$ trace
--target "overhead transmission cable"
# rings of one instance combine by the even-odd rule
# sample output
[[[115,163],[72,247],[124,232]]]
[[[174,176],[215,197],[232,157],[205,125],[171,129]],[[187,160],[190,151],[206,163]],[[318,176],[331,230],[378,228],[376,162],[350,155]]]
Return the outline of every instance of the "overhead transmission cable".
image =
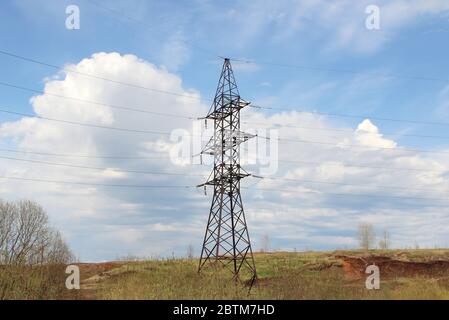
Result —
[[[127,188],[154,188],[158,189],[171,188],[194,188],[193,186],[183,185],[151,185],[119,184],[112,184],[100,183],[80,182],[76,181],[56,180],[49,179],[33,178],[16,177],[8,176],[0,176],[0,179],[19,180],[23,181],[40,182],[50,183],[67,184],[75,185],[92,186],[110,187]]]
[[[116,105],[74,97],[54,93],[30,88],[0,81],[0,85],[26,91],[53,96],[58,98],[71,100],[91,104],[123,110],[162,116],[181,118],[192,120],[197,120],[199,116],[191,116],[175,114],[174,113],[158,112],[136,107],[132,107],[120,105]],[[288,124],[275,124],[270,125],[279,128],[295,128],[309,130],[327,131],[347,133],[352,133],[354,130],[346,129],[318,128],[317,127],[299,126]],[[397,134],[383,132],[382,134],[386,136],[396,136],[417,137],[426,138],[445,139],[449,139],[449,137],[445,136],[424,135],[395,133]],[[251,121],[245,121],[244,124],[266,125],[267,123]],[[449,125],[449,123],[433,123],[431,124],[445,125]],[[376,133],[364,132],[364,134],[378,134]],[[423,122],[427,124],[429,122]]]
[[[141,108],[131,107],[119,105],[115,105],[96,101],[63,95],[41,90],[33,89],[21,86],[3,82],[0,82],[1,86],[9,87],[25,91],[47,95],[63,99],[66,99],[85,103],[118,109],[154,115],[164,116],[171,117],[182,118],[190,120],[197,120],[199,117],[186,116],[172,113],[160,112],[153,111]]]
[[[0,151],[12,153],[28,154],[41,156],[62,157],[74,158],[103,159],[126,160],[134,160],[169,159],[169,157],[138,156],[127,156],[105,155],[87,155],[56,153],[42,152],[30,150],[18,150],[14,149],[0,148]],[[380,169],[398,171],[410,171],[434,173],[442,173],[448,170],[434,170],[415,168],[393,167],[379,166],[364,164],[350,163],[342,161],[323,162],[313,161],[279,159],[278,162],[283,163],[305,164],[316,165],[321,165],[324,163],[329,166],[341,166],[359,168],[363,168]],[[201,164],[187,163],[189,165],[199,165]],[[181,160],[187,160],[186,158]]]
[[[168,159],[168,157],[163,157],[141,156],[126,156],[104,155],[97,155],[99,156],[91,155],[68,154],[62,153],[56,153],[44,152],[29,150],[20,150],[4,148],[0,148],[0,151],[14,153],[27,154],[43,156],[61,157],[76,158],[82,158],[103,159],[107,159],[130,160],[136,160],[159,159]]]
[[[66,184],[90,186],[112,187],[125,188],[157,188],[161,189],[166,188],[197,188],[196,186],[184,185],[147,185],[125,184],[119,184],[97,183],[73,181],[48,179],[5,176],[0,176],[0,179],[6,179],[26,181],[51,183]],[[341,193],[319,192],[301,190],[301,191],[289,189],[275,188],[271,188],[251,187],[250,190],[273,191],[279,192],[302,193],[311,193],[319,195],[345,196],[356,197],[381,198],[387,198],[409,200],[418,200],[447,201],[446,198],[415,197],[398,196],[388,195],[357,194],[351,193]],[[245,189],[248,187],[243,187],[241,188]],[[443,207],[449,207],[449,203],[448,206]]]
[[[62,123],[80,126],[90,127],[103,129],[119,131],[136,133],[153,134],[170,135],[170,133],[166,132],[150,130],[145,130],[126,128],[108,126],[74,121],[58,119],[36,115],[28,113],[12,111],[3,109],[0,109],[0,112],[3,113],[22,116],[26,117],[35,118],[43,120]]]
[[[189,176],[202,177],[205,175],[199,174],[183,173],[179,173],[160,171],[135,170],[129,169],[120,169],[109,167],[101,167],[91,166],[72,164],[63,163],[59,163],[44,161],[39,160],[25,159],[10,157],[0,156],[0,159],[12,160],[14,161],[34,163],[47,165],[54,166],[58,166],[74,168],[87,169],[105,171],[109,170],[111,171],[125,173],[132,173],[154,175],[162,175],[185,176]]]
[[[448,83],[449,79],[442,78],[436,77],[418,76],[410,75],[388,74],[364,72],[352,70],[345,69],[331,68],[316,66],[297,65],[293,64],[278,63],[265,61],[230,58],[231,61],[238,62],[244,64],[251,64],[268,65],[277,67],[303,69],[320,71],[327,72],[343,73],[347,74],[368,76],[374,78],[394,78],[411,80],[424,81],[430,81]]]
[[[356,132],[352,129],[340,129],[328,128],[318,127],[300,126],[288,124],[279,124],[273,123],[275,124],[269,124],[270,128],[280,129],[285,128],[294,128],[308,130],[325,131],[345,133],[349,133],[350,134]],[[364,135],[373,135],[392,136],[417,137],[422,138],[445,139],[449,139],[449,136],[422,135],[417,134],[395,133],[384,132],[378,133],[371,132],[365,131],[360,132]],[[266,126],[267,123],[260,122],[246,121],[242,124],[253,124]],[[447,125],[449,126],[449,122]]]
[[[386,150],[411,152],[422,153],[448,154],[449,151],[439,151],[423,149],[408,148],[400,147],[383,147],[369,146],[357,145],[342,143],[316,141],[288,138],[279,137],[274,140],[293,142],[308,144],[328,145],[333,147],[348,148],[356,148],[376,150]],[[255,137],[262,139],[270,140],[271,138],[258,135]]]
[[[191,95],[169,91],[152,88],[136,84],[121,81],[112,79],[102,76],[90,73],[83,72],[52,64],[45,62],[40,61],[22,56],[2,50],[0,50],[0,54],[22,60],[28,62],[37,64],[59,70],[62,70],[66,72],[80,75],[91,78],[105,81],[121,85],[163,94],[175,96],[184,97],[201,101],[211,102],[211,99],[203,98],[199,97],[195,95]]]
[[[137,133],[165,135],[169,135],[172,133],[168,132],[149,130],[131,129],[129,128],[115,127],[88,123],[73,121],[58,119],[40,116],[27,113],[11,111],[10,110],[0,109],[0,112],[3,113],[23,116],[27,117],[40,119],[49,121],[81,126],[127,132]],[[282,141],[288,141],[308,144],[312,144],[327,145],[334,147],[353,148],[357,148],[377,150],[386,150],[397,151],[431,153],[441,154],[445,154],[449,153],[449,151],[439,151],[419,149],[406,148],[384,147],[362,146],[358,145],[342,144],[327,142],[313,141],[296,139],[284,138],[277,138],[277,140]],[[257,135],[256,137],[267,140],[269,140],[272,138]]]
[[[64,67],[37,60],[2,50],[0,50],[0,54],[22,60],[28,62],[42,65],[56,69],[89,77],[131,87],[148,90],[154,92],[189,98],[210,103],[213,99],[202,98],[198,96],[157,89],[139,85],[120,81],[89,73],[86,73],[75,70],[68,69]],[[293,109],[289,107],[272,107],[262,106],[255,104],[251,104],[250,107],[262,109],[282,110],[286,111],[319,115],[323,115],[333,117],[355,118],[362,119],[368,118],[381,121],[389,121],[419,124],[436,125],[449,126],[449,123],[441,122],[424,121],[381,117],[376,117],[368,115],[358,115],[342,114],[322,112],[301,110],[302,109]]]
[[[268,176],[250,175],[256,178],[270,180],[278,181],[297,182],[317,184],[323,184],[336,185],[347,186],[368,187],[366,188],[372,187],[385,189],[383,188],[391,189],[402,190],[431,191],[435,191],[429,188],[409,187],[404,187],[387,185],[369,184],[360,184],[340,182],[328,181],[321,180],[305,179],[278,177],[275,176],[273,177]]]
[[[92,0],[87,0],[91,3],[100,8],[104,10],[112,13],[120,20],[124,18],[129,21],[135,22],[151,30],[155,27],[149,24],[142,20],[132,16],[127,15],[123,12],[105,5],[102,2],[101,5],[98,1]],[[181,38],[177,38],[177,40],[193,47],[213,57],[222,59],[222,56],[210,50],[200,46],[193,42]]]
[[[321,165],[323,164],[331,166],[339,166],[359,168],[382,169],[386,170],[401,171],[412,171],[421,172],[436,173],[440,173],[447,172],[447,170],[434,170],[415,168],[393,167],[378,166],[372,165],[362,164],[350,163],[342,161],[334,161],[330,162],[326,161],[323,162],[313,161],[291,160],[283,159],[279,159],[278,162],[289,163],[302,164]]]
[[[60,163],[37,160],[18,158],[12,157],[0,156],[0,159],[41,164],[51,166],[59,166],[64,167],[86,169],[104,171],[110,170],[115,172],[130,173],[157,175],[193,176],[202,177],[205,175],[200,174],[176,173],[161,171],[150,171],[142,170],[124,169],[108,167],[101,167],[81,165],[76,164]],[[304,179],[298,179],[279,177],[260,176],[256,175],[250,175],[256,178],[271,180],[279,180],[293,182],[339,185],[346,186],[358,186],[380,188],[384,189],[384,188],[400,190],[409,190],[434,191],[429,188],[405,187],[379,185],[375,184],[371,185],[367,184],[357,184],[338,182]]]
[[[244,189],[250,189],[255,190],[284,192],[295,193],[303,193],[321,195],[343,196],[358,197],[381,198],[403,199],[408,200],[427,200],[446,201],[449,199],[445,198],[423,197],[406,196],[384,195],[368,194],[344,193],[322,192],[318,191],[300,190],[300,191],[292,189],[278,188],[253,187],[250,188],[241,187]]]
[[[54,93],[30,88],[12,84],[3,82],[0,81],[1,86],[9,87],[31,92],[53,96],[58,98],[71,100],[85,103],[129,111],[161,116],[181,118],[191,120],[197,120],[199,116],[189,116],[176,114],[172,113],[158,112],[145,109],[120,105],[116,105],[74,97]],[[326,131],[348,133],[353,133],[354,131],[350,129],[316,128],[318,127],[299,126],[288,124],[275,124],[270,125],[276,128],[294,128],[310,130]],[[388,136],[394,136],[417,137],[424,138],[445,139],[449,139],[449,137],[447,136],[421,135],[417,134],[388,133],[382,132],[383,135]],[[266,123],[260,122],[246,121],[242,124],[247,124],[266,125]],[[362,134],[370,134],[377,135],[377,133],[365,132]],[[438,124],[443,125],[446,123],[439,123]],[[449,126],[449,123],[445,124]]]
[[[348,114],[334,113],[314,111],[310,111],[293,108],[284,107],[280,107],[272,106],[274,107],[260,106],[255,104],[251,104],[250,107],[261,109],[265,109],[285,111],[292,112],[310,114],[314,115],[318,115],[332,117],[352,118],[361,119],[367,119],[382,121],[387,121],[404,123],[419,124],[432,125],[445,126],[449,126],[449,123],[445,122],[422,121],[418,120],[401,119],[395,118],[379,117],[367,115],[356,115]]]

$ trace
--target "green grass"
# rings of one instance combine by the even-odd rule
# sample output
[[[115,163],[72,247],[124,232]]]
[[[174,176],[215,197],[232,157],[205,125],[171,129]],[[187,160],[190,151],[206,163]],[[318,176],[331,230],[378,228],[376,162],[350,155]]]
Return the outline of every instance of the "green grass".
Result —
[[[18,299],[25,300],[58,299],[63,298],[66,293],[65,282],[66,277],[64,265],[48,265],[46,266],[27,267],[19,266],[1,266],[0,271],[0,300],[11,300]]]
[[[366,290],[365,285],[365,278],[357,279],[348,277],[344,272],[341,261],[334,256],[340,254],[356,256],[367,254],[362,251],[339,251],[333,252],[274,253],[255,254],[255,258],[259,280],[248,295],[248,287],[238,282],[232,281],[230,271],[210,268],[198,275],[197,271],[198,261],[194,259],[181,259],[151,260],[136,262],[126,262],[114,265],[107,271],[93,268],[86,274],[81,273],[82,282],[80,290],[66,290],[64,285],[66,277],[64,266],[52,267],[3,270],[0,276],[0,294],[6,292],[2,298],[9,299],[236,299],[240,300],[251,299],[449,299],[449,274],[432,277],[404,277],[400,275],[388,278],[381,278],[381,290]],[[449,250],[398,250],[380,251],[376,250],[369,253],[393,256],[398,259],[411,261],[449,260]]]
[[[97,283],[97,298],[102,299],[258,299],[449,299],[449,278],[436,279],[423,277],[405,278],[381,279],[381,290],[367,290],[364,283],[365,279],[351,279],[347,277],[341,267],[341,261],[336,259],[329,253],[282,253],[260,254],[255,255],[259,278],[259,284],[252,289],[248,296],[248,288],[241,284],[230,281],[230,275],[226,270],[220,271],[209,270],[202,274],[196,272],[197,260],[176,260],[133,262],[113,270],[108,277]],[[415,251],[407,251],[407,259],[414,260],[422,260],[437,255],[443,257],[448,257],[448,252]],[[362,252],[345,252],[353,255],[362,254]],[[390,251],[384,253],[393,255],[398,252]]]

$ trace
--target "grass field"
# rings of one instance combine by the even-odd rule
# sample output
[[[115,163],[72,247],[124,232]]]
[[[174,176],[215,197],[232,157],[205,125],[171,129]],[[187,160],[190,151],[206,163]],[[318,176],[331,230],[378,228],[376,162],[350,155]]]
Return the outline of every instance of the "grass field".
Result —
[[[395,274],[393,268],[385,278],[381,272],[381,286],[379,290],[366,290],[364,277],[348,275],[343,266],[343,260],[337,256],[348,255],[353,257],[366,256],[366,253],[355,251],[338,251],[340,252],[272,253],[259,253],[255,255],[259,280],[248,296],[248,288],[241,284],[230,281],[230,273],[222,271],[210,270],[201,274],[197,273],[197,260],[182,259],[155,260],[98,264],[81,264],[81,290],[68,293],[63,298],[82,299],[449,299],[449,271],[419,275],[411,275],[405,270],[404,274]],[[449,261],[449,250],[411,250],[381,251],[377,250],[369,253],[378,256],[394,258],[400,261],[424,263],[431,261]]]

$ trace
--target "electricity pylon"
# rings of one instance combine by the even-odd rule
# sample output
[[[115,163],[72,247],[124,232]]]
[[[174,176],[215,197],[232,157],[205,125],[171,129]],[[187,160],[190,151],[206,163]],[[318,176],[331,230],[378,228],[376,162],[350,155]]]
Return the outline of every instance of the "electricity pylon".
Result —
[[[240,131],[240,110],[250,104],[243,100],[240,96],[229,59],[225,58],[215,97],[211,107],[205,119],[214,120],[214,134],[206,145],[201,154],[213,155],[214,159],[214,168],[207,182],[203,183],[199,187],[214,186],[214,191],[199,264],[199,273],[207,263],[216,264],[220,263],[232,270],[235,279],[242,279],[238,275],[249,276],[249,283],[251,287],[257,278],[255,265],[240,192],[240,180],[250,175],[240,167],[240,144],[255,136]]]

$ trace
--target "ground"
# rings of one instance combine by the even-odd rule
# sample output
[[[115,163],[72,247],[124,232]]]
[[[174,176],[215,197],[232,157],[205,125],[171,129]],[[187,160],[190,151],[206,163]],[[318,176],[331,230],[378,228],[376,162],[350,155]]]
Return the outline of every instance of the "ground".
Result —
[[[177,259],[111,262],[98,264],[79,264],[81,273],[81,290],[72,292],[64,298],[81,299],[449,299],[449,250],[394,250],[382,251],[377,250],[368,252],[357,251],[256,253],[255,257],[258,274],[258,282],[251,290],[243,283],[235,283],[228,272],[210,269],[201,274],[197,273],[197,259]],[[380,268],[381,282],[379,290],[367,290],[365,286],[365,267],[374,263]]]

